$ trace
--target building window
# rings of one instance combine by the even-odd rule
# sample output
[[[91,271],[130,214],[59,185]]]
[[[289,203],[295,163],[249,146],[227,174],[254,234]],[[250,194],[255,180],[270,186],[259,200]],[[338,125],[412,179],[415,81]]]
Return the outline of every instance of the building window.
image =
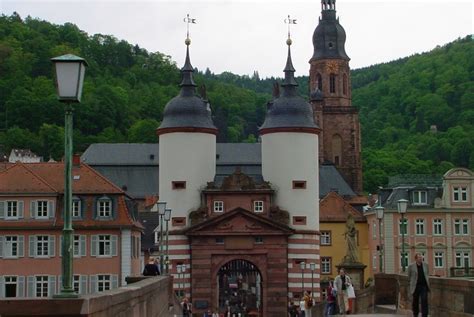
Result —
[[[293,181],[292,184],[293,185],[292,188],[295,189],[305,189],[306,187],[306,181],[302,181],[298,180],[299,181]]]
[[[74,290],[77,294],[81,294],[80,283],[80,275],[74,275],[73,278],[73,286]]]
[[[321,257],[321,274],[331,274],[331,257]]]
[[[109,275],[98,275],[97,280],[97,291],[100,292],[106,291],[111,289],[111,276]]]
[[[400,235],[404,234],[405,236],[408,232],[408,227],[407,229],[408,224],[408,220],[405,218],[404,218],[402,223],[402,219],[399,220],[399,231]]]
[[[112,202],[110,199],[104,198],[106,199],[100,199],[98,202],[98,214],[99,218],[110,218],[112,215]]]
[[[101,256],[110,256],[112,255],[111,248],[111,236],[109,235],[99,235],[98,238],[98,255]]]
[[[454,231],[455,235],[468,235],[469,233],[469,220],[467,219],[455,219],[454,222]]]
[[[254,201],[254,212],[263,212],[264,208],[264,202],[262,201]]]
[[[85,250],[86,240],[86,236],[84,235],[74,235],[73,248],[73,253],[74,257],[78,257],[85,256],[86,254]]]
[[[336,91],[336,75],[332,73],[330,75],[330,93],[335,93]]]
[[[416,235],[424,235],[425,233],[425,220],[423,219],[416,219],[415,223]]]
[[[186,224],[186,218],[184,217],[172,217],[172,226],[185,226]]]
[[[443,223],[442,219],[434,219],[433,222],[433,235],[442,235],[443,233]]]
[[[7,258],[14,258],[23,257],[24,243],[24,237],[22,236],[5,236],[4,238],[5,243],[4,248],[4,257]],[[1,236],[0,238],[0,244],[2,243]]]
[[[72,204],[72,217],[75,218],[81,218],[81,200],[79,199],[73,199]]]
[[[224,244],[224,238],[222,237],[219,237],[215,238],[216,245],[217,244]]]
[[[214,201],[214,206],[213,211],[216,212],[223,212],[224,210],[224,202],[222,201]]]
[[[175,190],[186,189],[186,181],[172,181],[172,189]]]
[[[17,219],[19,215],[18,214],[18,201],[7,201],[6,219]]]
[[[16,276],[5,276],[4,278],[5,282],[5,286],[4,293],[6,298],[17,297],[21,296],[21,294],[18,294],[18,286],[17,281],[18,283],[18,277]]]
[[[49,249],[50,237],[48,236],[36,236],[36,256],[41,257],[48,257],[49,255]]]
[[[255,239],[255,243],[258,244],[262,244],[263,242],[263,237],[261,236],[256,236]]]
[[[331,231],[321,231],[321,245],[331,245]]]
[[[343,94],[346,95],[347,95],[348,79],[347,75],[344,72],[343,77]]]
[[[306,217],[304,216],[293,216],[293,225],[306,225]]]
[[[426,205],[427,203],[427,192],[425,191],[414,191],[412,194],[413,200],[413,204],[416,205]]]
[[[434,267],[437,268],[443,268],[444,266],[444,256],[443,252],[434,252]]]
[[[376,240],[377,238],[377,226],[375,221],[373,221],[372,226],[372,236],[373,240]]]
[[[36,218],[47,218],[49,217],[48,210],[48,201],[36,201]]]
[[[48,283],[49,279],[48,276],[36,276],[35,279],[36,280],[35,282],[36,290],[35,297],[48,297]]]
[[[373,269],[376,269],[377,267],[377,255],[373,255],[372,261],[372,265]]]
[[[400,267],[404,267],[402,266],[408,267],[408,257],[409,259],[408,251],[407,253],[406,250],[404,255],[401,251],[400,254]]]
[[[322,82],[322,78],[321,74],[318,73],[316,77],[317,77],[317,86],[320,91],[322,91],[323,87]]]
[[[456,267],[470,267],[470,255],[468,251],[458,251],[456,252],[455,253],[455,261]]]
[[[457,186],[455,187],[453,187],[453,201],[456,202],[466,202],[468,201],[467,196],[467,187],[463,187]]]

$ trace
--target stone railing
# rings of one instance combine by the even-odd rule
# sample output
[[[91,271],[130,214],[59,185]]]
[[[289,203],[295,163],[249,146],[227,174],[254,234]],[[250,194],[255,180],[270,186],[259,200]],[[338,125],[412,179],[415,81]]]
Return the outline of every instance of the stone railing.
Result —
[[[152,317],[167,317],[172,316],[179,307],[174,307],[176,302],[174,294],[171,290],[172,284],[172,278],[166,276],[162,276],[142,279],[123,287],[105,292],[81,296],[79,298],[71,299],[41,298],[43,299],[24,298],[4,299],[0,301],[0,317],[6,317],[13,316],[17,317],[36,316],[100,317],[105,316],[110,316],[131,317],[135,316]]]
[[[474,313],[474,280],[453,278],[430,277],[429,309],[431,317],[472,317]],[[397,313],[410,314],[411,310],[411,296],[409,293],[409,282],[406,275],[384,274],[377,274],[375,277],[375,302],[377,305],[390,304],[395,304],[397,308]]]

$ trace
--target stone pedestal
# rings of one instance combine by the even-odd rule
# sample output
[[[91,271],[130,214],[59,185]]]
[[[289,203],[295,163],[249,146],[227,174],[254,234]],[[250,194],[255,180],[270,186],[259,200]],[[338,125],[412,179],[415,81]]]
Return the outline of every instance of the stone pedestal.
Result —
[[[352,281],[355,290],[363,289],[364,287],[365,281],[364,274],[364,270],[367,266],[362,263],[358,262],[350,263],[343,262],[335,266],[339,269],[344,268],[346,275],[349,275]]]

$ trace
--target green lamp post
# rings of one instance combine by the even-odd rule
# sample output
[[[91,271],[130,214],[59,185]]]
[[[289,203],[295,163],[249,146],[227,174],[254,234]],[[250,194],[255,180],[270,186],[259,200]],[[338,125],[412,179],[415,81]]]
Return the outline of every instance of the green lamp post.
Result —
[[[379,262],[380,260],[379,267],[379,272],[382,273],[383,271],[383,251],[384,253],[383,246],[384,244],[382,240],[382,222],[384,215],[384,207],[382,206],[377,206],[375,209],[377,218],[379,223]]]
[[[402,233],[402,271],[404,272],[406,271],[407,259],[405,252],[405,234],[407,229],[405,217],[404,217],[407,210],[408,202],[408,200],[404,199],[399,199],[397,203],[398,211],[401,215],[402,227],[403,228]]]
[[[60,293],[56,297],[69,298],[78,296],[73,287],[73,239],[72,216],[72,162],[73,136],[73,103],[80,103],[81,99],[85,70],[88,65],[86,61],[82,58],[71,54],[60,56],[51,59],[55,69],[58,100],[65,103],[65,145],[64,162],[65,166],[64,211],[63,219],[64,219],[63,233],[62,260],[62,283]]]

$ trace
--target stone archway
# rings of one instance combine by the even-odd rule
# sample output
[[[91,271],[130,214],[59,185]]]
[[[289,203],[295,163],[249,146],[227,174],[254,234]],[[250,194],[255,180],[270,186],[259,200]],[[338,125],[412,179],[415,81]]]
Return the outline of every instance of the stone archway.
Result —
[[[226,316],[230,312],[231,316],[263,316],[263,280],[261,272],[255,264],[249,261],[242,259],[236,259],[228,262],[221,266],[218,271],[216,276],[216,280],[218,287],[217,298],[219,313],[224,313]]]

